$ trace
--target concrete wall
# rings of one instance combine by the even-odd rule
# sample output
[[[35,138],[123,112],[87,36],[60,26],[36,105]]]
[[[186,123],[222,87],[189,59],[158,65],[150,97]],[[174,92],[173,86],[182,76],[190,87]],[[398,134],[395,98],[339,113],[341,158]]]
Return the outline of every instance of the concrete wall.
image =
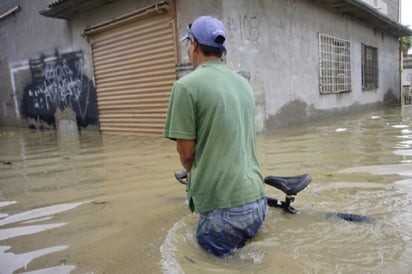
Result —
[[[412,68],[404,68],[402,72],[402,86],[408,86],[412,87]]]
[[[257,106],[257,125],[260,130],[294,124],[348,112],[383,103],[384,99],[392,101],[399,99],[399,81],[398,40],[390,35],[377,32],[351,18],[314,5],[309,1],[278,1],[262,0],[258,1],[236,0],[226,0],[209,6],[202,3],[195,5],[189,0],[180,0],[178,4],[178,11],[190,6],[190,12],[178,12],[179,32],[184,34],[185,26],[195,17],[201,14],[210,14],[218,17],[225,22],[228,33],[227,45],[228,53],[226,61],[229,67],[248,77],[254,89]],[[351,41],[351,61],[352,93],[319,95],[319,47],[318,36],[319,32]],[[372,91],[362,91],[361,74],[361,43],[378,48],[379,69],[379,89]],[[182,48],[182,56],[186,55]],[[181,62],[186,61],[183,56]]]
[[[36,1],[24,0],[19,1],[15,1],[8,8],[19,4],[21,8],[13,14],[6,17],[0,21],[0,38],[1,44],[0,51],[0,96],[1,106],[0,125],[5,126],[9,126],[22,125],[24,120],[21,119],[21,103],[23,96],[24,87],[31,82],[31,75],[28,62],[29,58],[37,58],[45,54],[54,54],[56,49],[63,49],[70,50],[70,37],[68,23],[62,20],[56,20],[40,16],[38,12],[39,7],[46,7],[48,0],[40,0]]]
[[[407,68],[409,69],[404,69],[402,73],[403,85],[408,86],[412,86],[412,68]]]
[[[67,21],[58,19],[44,17],[39,14],[39,10],[45,9],[51,0],[22,0],[14,1],[13,5],[19,5],[21,9],[0,21],[0,41],[7,41],[2,43],[0,58],[0,91],[1,105],[0,126],[28,126],[38,128],[49,128],[54,127],[54,116],[57,109],[69,108],[76,112],[78,125],[84,127],[97,124],[97,112],[94,86],[86,74],[88,65],[83,58],[83,50],[72,43],[72,33],[70,25]]]
[[[403,56],[403,62],[402,79],[402,86],[408,86],[412,87],[412,54],[408,54],[410,55]]]
[[[177,28],[179,38],[185,33],[187,25],[200,15],[207,14],[213,15],[223,20],[228,32],[227,44],[228,54],[225,61],[229,67],[249,79],[255,93],[257,112],[256,120],[259,130],[274,128],[346,113],[360,109],[381,105],[385,101],[399,101],[399,77],[398,42],[397,38],[374,30],[349,17],[315,5],[310,0],[196,0],[176,0]],[[56,107],[71,107],[78,105],[75,109],[79,126],[87,126],[97,122],[97,114],[93,81],[92,58],[90,46],[81,35],[86,27],[107,21],[158,2],[154,0],[127,0],[117,1],[88,13],[83,13],[67,22],[62,20],[47,18],[38,14],[39,10],[46,8],[50,0],[21,0],[22,9],[14,15],[0,21],[0,41],[13,41],[2,44],[0,59],[0,93],[1,99],[0,126],[9,125],[21,125],[24,116],[45,118],[51,125]],[[319,47],[318,32],[349,40],[351,44],[351,62],[352,92],[340,94],[319,95]],[[362,91],[361,80],[361,43],[378,48],[379,60],[379,89],[370,91]],[[58,72],[57,59],[65,61],[69,68],[82,77],[72,83],[83,83],[83,89],[77,91],[75,99],[67,86],[59,86],[63,81],[43,79],[47,68],[53,68]],[[185,44],[180,45],[179,64],[188,63]],[[388,7],[395,5],[398,0],[387,0]],[[50,89],[58,91],[58,96],[50,96]],[[69,102],[59,100],[69,93]],[[44,102],[50,103],[50,98],[54,104],[54,108]],[[33,99],[30,94],[41,94]]]
[[[382,13],[390,18],[395,22],[399,22],[399,1],[401,0],[361,0],[364,2],[375,8],[378,11]]]

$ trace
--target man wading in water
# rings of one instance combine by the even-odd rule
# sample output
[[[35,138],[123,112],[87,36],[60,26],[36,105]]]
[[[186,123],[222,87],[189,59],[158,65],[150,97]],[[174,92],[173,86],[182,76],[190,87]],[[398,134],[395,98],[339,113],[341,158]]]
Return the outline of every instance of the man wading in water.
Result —
[[[196,234],[199,245],[210,253],[219,256],[229,255],[245,245],[246,241],[254,237],[265,218],[267,208],[262,176],[257,158],[255,128],[255,104],[252,90],[248,82],[236,73],[229,70],[221,60],[222,55],[227,52],[224,44],[226,37],[224,26],[218,19],[210,16],[200,16],[189,26],[188,32],[180,41],[187,40],[187,52],[194,71],[175,82],[172,91],[164,132],[164,137],[175,140],[178,153],[183,166],[190,175],[188,179],[187,192],[190,209],[200,214]]]

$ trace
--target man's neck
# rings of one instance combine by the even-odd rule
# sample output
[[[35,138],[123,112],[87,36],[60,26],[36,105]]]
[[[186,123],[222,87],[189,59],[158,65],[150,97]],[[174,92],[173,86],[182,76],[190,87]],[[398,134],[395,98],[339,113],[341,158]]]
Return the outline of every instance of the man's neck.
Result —
[[[212,61],[220,61],[220,58],[216,56],[208,56],[200,55],[195,65],[194,63],[193,66],[195,68],[199,65],[205,62]]]

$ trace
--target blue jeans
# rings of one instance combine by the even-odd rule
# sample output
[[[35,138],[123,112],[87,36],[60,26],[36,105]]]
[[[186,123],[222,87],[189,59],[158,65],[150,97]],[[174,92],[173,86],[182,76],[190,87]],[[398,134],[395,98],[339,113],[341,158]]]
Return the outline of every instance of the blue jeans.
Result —
[[[235,250],[244,246],[247,240],[252,239],[256,234],[266,216],[267,208],[266,198],[263,198],[254,202],[239,206],[230,208],[213,210],[206,213],[199,214],[200,216],[196,233],[197,240],[200,246],[210,253],[220,257],[227,255],[231,255]]]

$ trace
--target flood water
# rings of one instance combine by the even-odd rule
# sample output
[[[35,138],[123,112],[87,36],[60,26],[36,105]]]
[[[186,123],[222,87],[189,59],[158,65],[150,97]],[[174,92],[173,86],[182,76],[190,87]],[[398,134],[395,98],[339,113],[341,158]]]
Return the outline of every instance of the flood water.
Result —
[[[264,175],[291,176],[309,172],[313,182],[297,196],[294,206],[301,210],[299,215],[286,214],[271,207],[266,220],[256,238],[230,258],[221,259],[210,256],[198,247],[194,235],[197,217],[187,209],[184,186],[173,179],[173,171],[180,171],[180,166],[173,142],[161,138],[99,135],[95,132],[67,133],[61,134],[54,131],[32,131],[28,129],[0,129],[0,273],[412,273],[412,109],[392,108],[258,134],[259,155]],[[365,215],[375,218],[373,223],[361,224],[325,218],[325,213],[335,211]],[[283,198],[283,193],[267,185],[267,196]]]

